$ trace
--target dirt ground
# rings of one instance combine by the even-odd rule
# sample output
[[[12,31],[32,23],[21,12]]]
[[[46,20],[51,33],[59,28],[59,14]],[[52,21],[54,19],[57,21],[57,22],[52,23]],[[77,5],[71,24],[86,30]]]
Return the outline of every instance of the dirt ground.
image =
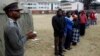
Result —
[[[35,41],[31,40],[26,43],[25,50],[25,56],[54,56],[54,50],[53,46],[54,42],[53,31],[51,23],[51,19],[53,15],[33,15],[34,26],[34,30],[37,31],[37,36],[38,34],[37,39],[39,40]],[[100,18],[99,20],[100,16],[98,16],[98,24],[94,26],[90,26],[86,31],[86,35],[83,37],[81,37],[80,43],[76,46],[72,46],[72,50],[68,51],[64,53],[65,55],[66,56],[100,56]]]

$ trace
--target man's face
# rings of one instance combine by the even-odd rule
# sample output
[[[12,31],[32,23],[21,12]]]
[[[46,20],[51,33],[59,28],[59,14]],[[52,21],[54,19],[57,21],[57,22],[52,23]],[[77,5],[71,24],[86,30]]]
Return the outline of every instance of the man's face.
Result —
[[[20,18],[20,10],[13,10],[9,13],[12,18],[16,20]]]
[[[63,16],[66,16],[66,14],[67,13],[63,12]]]
[[[62,16],[62,11],[60,11],[59,10],[58,15]]]

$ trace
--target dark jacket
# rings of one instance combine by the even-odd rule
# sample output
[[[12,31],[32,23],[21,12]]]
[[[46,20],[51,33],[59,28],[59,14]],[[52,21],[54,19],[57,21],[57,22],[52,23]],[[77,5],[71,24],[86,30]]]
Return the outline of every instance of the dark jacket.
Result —
[[[73,28],[75,28],[79,29],[80,27],[80,23],[79,19],[74,19],[73,22]]]
[[[56,37],[60,36],[58,37],[62,37],[64,34],[65,22],[65,20],[63,16],[59,16],[55,15],[57,16],[53,16],[52,20],[52,24],[54,31],[54,36]]]
[[[65,17],[66,27],[65,25],[64,33],[67,33],[68,31],[72,31],[73,27],[72,29],[73,23],[73,21],[69,20],[71,18]]]

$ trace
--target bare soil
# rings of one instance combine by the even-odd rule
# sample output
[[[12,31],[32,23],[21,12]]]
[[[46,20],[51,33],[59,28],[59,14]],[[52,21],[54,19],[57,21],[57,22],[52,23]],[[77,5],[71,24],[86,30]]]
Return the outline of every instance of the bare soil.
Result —
[[[37,30],[37,36],[38,34],[37,39],[38,39],[37,41],[33,41],[31,40],[26,43],[25,50],[25,56],[54,56],[54,47],[53,49],[54,42],[53,31],[51,23],[51,21],[53,14],[46,14],[48,15],[44,14],[46,15],[33,15],[34,29],[36,32]],[[98,23],[97,25],[91,26],[87,29],[86,30],[86,35],[83,37],[79,37],[81,38],[80,43],[79,42],[77,46],[72,46],[72,50],[68,51],[64,53],[65,55],[66,56],[100,56],[100,18],[99,20],[100,16],[98,16]]]

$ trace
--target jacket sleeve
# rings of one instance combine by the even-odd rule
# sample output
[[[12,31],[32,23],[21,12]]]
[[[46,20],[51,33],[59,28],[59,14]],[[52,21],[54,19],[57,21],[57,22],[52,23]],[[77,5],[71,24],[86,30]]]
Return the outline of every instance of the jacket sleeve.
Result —
[[[57,25],[57,21],[54,16],[52,19],[52,25],[54,29],[54,31],[58,31],[57,32],[59,31],[58,23]]]
[[[64,34],[65,28],[65,27],[67,24],[65,18],[63,17],[62,19],[61,28],[60,32],[63,34]]]
[[[18,35],[17,31],[19,31],[14,27],[13,27],[7,30],[7,32],[8,38],[11,46],[15,49],[23,48],[24,45],[27,40],[27,36],[21,36],[20,32]]]

